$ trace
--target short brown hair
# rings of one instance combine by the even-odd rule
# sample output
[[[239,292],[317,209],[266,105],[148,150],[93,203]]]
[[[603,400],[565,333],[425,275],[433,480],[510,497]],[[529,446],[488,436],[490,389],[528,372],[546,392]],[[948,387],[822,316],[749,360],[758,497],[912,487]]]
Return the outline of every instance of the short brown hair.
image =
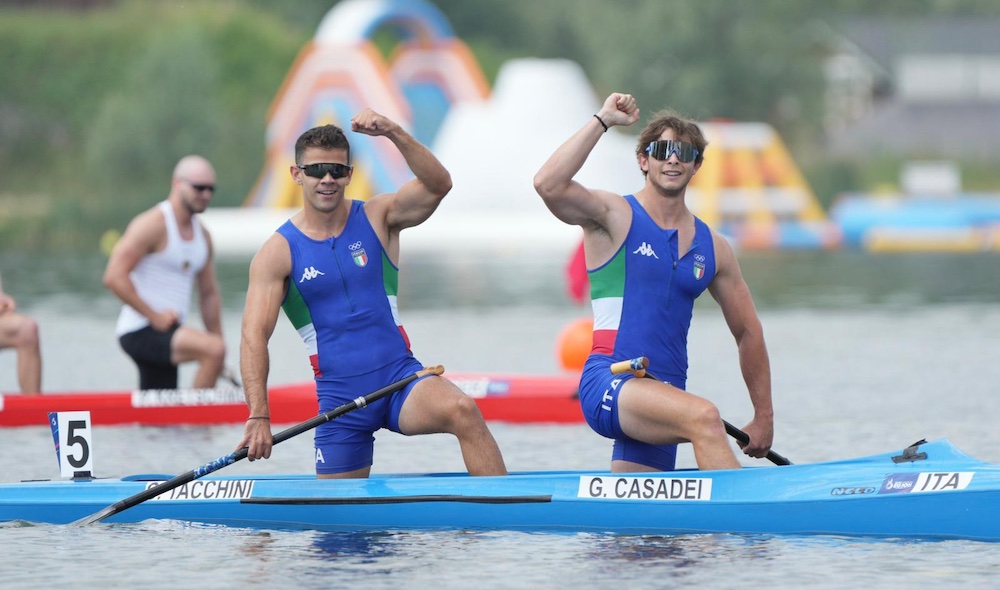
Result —
[[[310,129],[300,135],[295,144],[295,159],[296,165],[302,165],[302,160],[305,150],[309,148],[332,149],[345,149],[347,153],[347,164],[350,164],[350,145],[342,129],[336,125],[328,124]]]
[[[708,143],[698,125],[691,121],[684,118],[672,109],[664,109],[654,114],[652,118],[640,134],[636,148],[636,156],[643,154],[650,143],[657,140],[666,129],[672,129],[677,140],[684,141],[693,145],[698,151],[695,161],[696,164],[702,164],[705,152]]]

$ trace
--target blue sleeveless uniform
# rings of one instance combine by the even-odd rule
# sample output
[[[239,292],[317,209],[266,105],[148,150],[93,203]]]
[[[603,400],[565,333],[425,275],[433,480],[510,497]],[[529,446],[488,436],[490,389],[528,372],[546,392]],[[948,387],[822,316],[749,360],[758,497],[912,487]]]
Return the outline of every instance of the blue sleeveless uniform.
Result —
[[[292,264],[283,310],[305,343],[316,381],[320,414],[421,370],[422,366],[411,354],[408,338],[399,319],[397,304],[398,269],[389,259],[364,210],[364,201],[352,201],[347,224],[339,236],[317,241],[304,235],[289,219],[276,231],[288,241]],[[319,426],[315,433],[316,473],[340,473],[372,465],[374,432],[383,427],[399,432],[398,418],[400,408],[418,379],[399,392]]]
[[[610,260],[599,268],[589,271],[594,322],[594,345],[581,375],[580,400],[586,420],[595,431],[615,441],[613,459],[630,461],[664,470],[675,469],[676,445],[653,446],[629,438],[621,431],[617,409],[617,398],[621,384],[634,377],[630,374],[611,375],[610,364],[646,355],[650,362],[649,371],[658,378],[685,390],[688,364],[687,339],[695,300],[710,284],[716,273],[716,262],[711,230],[702,220],[695,218],[695,235],[690,250],[679,255],[677,229],[661,229],[649,216],[632,194],[625,197],[632,209],[632,222],[624,243]]]

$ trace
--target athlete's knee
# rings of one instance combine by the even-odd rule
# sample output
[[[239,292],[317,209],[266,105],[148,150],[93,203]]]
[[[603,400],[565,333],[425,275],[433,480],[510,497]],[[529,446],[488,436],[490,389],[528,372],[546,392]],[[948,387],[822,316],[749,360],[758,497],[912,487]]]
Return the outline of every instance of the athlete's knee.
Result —
[[[23,347],[37,348],[40,340],[39,331],[39,327],[37,321],[32,318],[24,317],[20,328],[18,334],[19,345]]]
[[[696,431],[694,436],[703,437],[725,437],[725,432],[721,416],[717,407],[711,402],[702,398],[695,398],[692,409],[690,425]]]
[[[467,429],[478,429],[485,423],[481,412],[474,399],[463,394],[450,397],[446,403],[445,414],[453,432],[458,433]]]
[[[213,365],[217,365],[221,368],[225,358],[226,350],[225,342],[221,336],[214,334],[208,334],[200,348],[200,357],[201,362]]]

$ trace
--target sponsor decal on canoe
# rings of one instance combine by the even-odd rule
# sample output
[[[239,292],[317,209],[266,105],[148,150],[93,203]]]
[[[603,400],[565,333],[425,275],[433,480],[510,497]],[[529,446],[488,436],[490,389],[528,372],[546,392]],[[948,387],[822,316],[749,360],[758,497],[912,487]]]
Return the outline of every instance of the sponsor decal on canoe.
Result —
[[[922,472],[916,473],[891,474],[886,476],[877,494],[914,493],[961,490],[966,489],[973,479],[974,472]]]
[[[578,497],[665,501],[684,501],[695,500],[706,501],[711,499],[712,479],[708,478],[647,477],[582,476],[579,483]]]
[[[876,491],[876,487],[866,486],[860,487],[836,487],[831,489],[831,496],[846,496],[857,495],[874,494]]]
[[[452,381],[467,395],[474,398],[479,398],[493,396],[503,396],[508,394],[510,390],[510,382],[507,380],[494,380],[487,378],[481,378],[477,379],[453,379]]]
[[[156,500],[214,500],[247,499],[252,497],[254,480],[196,480],[170,490],[151,499]],[[149,482],[146,486],[147,490],[159,486],[162,482]]]
[[[131,397],[132,408],[152,407],[202,406],[209,405],[246,405],[246,400],[242,388],[216,388],[190,389],[171,389],[141,390],[133,391]]]

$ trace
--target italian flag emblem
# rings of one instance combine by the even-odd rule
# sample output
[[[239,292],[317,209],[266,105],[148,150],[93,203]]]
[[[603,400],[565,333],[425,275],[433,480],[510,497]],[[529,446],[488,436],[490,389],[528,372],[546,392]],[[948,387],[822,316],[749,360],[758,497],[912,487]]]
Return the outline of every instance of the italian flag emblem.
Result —
[[[354,262],[358,267],[362,267],[366,266],[368,259],[366,252],[363,247],[361,249],[352,252],[352,257]]]
[[[700,280],[704,276],[705,272],[705,264],[702,262],[695,262],[693,268],[693,274],[696,280]]]

